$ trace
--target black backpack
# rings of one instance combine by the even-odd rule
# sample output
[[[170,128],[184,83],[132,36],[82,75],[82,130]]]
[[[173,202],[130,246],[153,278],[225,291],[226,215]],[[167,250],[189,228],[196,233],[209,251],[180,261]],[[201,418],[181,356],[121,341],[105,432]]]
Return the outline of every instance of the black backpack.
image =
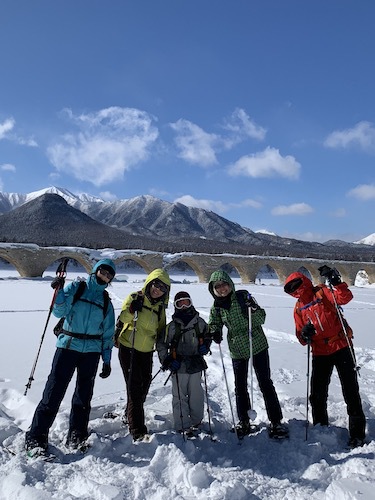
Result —
[[[104,290],[103,293],[104,305],[102,306],[99,304],[85,299],[81,299],[82,296],[87,286],[85,281],[80,281],[77,289],[73,297],[72,306],[79,300],[93,304],[103,309],[103,316],[104,318],[107,312],[110,299],[107,290]],[[65,317],[62,317],[58,322],[53,329],[53,333],[58,337],[63,331],[63,324],[65,320]]]

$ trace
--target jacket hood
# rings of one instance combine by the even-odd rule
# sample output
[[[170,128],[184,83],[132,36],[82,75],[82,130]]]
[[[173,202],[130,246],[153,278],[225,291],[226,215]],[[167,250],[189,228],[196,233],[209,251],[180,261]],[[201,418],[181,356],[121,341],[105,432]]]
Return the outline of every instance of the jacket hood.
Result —
[[[169,301],[170,289],[171,284],[169,275],[168,274],[164,269],[159,268],[154,270],[146,277],[144,285],[142,289],[144,294],[145,294],[153,280],[157,279],[163,282],[168,288],[167,292],[161,297],[163,303],[167,306]]]
[[[294,272],[286,279],[284,287],[284,291],[288,294],[296,298],[301,299],[309,299],[314,293],[314,288],[311,280],[307,276],[302,273],[298,272]]]
[[[113,271],[113,275],[117,274],[116,273],[116,267],[114,263],[111,259],[101,259],[103,260],[99,260],[93,267],[92,270],[92,274],[95,274],[99,267],[102,266],[109,266]]]
[[[214,293],[213,287],[215,282],[220,281],[224,281],[230,284],[232,291],[234,291],[235,287],[233,282],[229,275],[225,271],[220,269],[212,273],[210,277],[209,282],[208,288],[210,293],[213,297],[215,299],[217,298],[215,294]]]

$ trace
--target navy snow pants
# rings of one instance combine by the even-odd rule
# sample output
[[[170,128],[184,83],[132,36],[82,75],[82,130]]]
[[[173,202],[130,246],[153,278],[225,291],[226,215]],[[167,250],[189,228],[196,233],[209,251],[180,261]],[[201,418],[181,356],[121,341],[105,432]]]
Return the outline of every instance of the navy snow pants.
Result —
[[[51,371],[48,377],[42,398],[35,411],[30,430],[26,433],[26,440],[30,439],[35,440],[42,445],[46,445],[48,441],[48,432],[54,421],[69,384],[76,369],[77,371],[77,377],[75,389],[72,400],[69,427],[69,434],[74,431],[80,438],[85,439],[88,435],[88,425],[95,378],[97,371],[100,357],[100,353],[91,352],[89,353],[82,353],[72,350],[57,348],[53,360]]]

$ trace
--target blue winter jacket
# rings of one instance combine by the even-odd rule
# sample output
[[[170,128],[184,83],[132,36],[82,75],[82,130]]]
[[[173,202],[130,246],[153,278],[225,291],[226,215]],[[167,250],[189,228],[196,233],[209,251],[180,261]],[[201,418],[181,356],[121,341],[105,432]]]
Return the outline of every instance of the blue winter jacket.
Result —
[[[95,274],[91,274],[86,281],[86,287],[80,299],[72,305],[73,299],[79,285],[79,281],[74,281],[58,292],[52,313],[57,317],[61,318],[65,316],[65,320],[63,325],[63,329],[69,332],[91,335],[101,335],[101,339],[78,339],[62,333],[58,336],[56,347],[74,350],[84,353],[93,352],[100,352],[104,363],[109,363],[111,359],[111,354],[114,343],[115,318],[113,304],[109,301],[105,317],[103,313],[104,299],[103,292],[108,285],[98,285]]]

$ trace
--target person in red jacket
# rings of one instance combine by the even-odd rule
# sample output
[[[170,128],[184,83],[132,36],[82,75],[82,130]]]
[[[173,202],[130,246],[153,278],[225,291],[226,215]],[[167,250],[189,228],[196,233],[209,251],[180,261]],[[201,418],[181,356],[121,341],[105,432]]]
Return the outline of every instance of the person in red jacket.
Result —
[[[327,410],[328,390],[333,368],[336,367],[340,381],[349,419],[349,446],[354,447],[364,445],[366,423],[361,401],[357,377],[357,369],[352,341],[352,331],[344,317],[339,306],[346,304],[352,300],[353,296],[346,283],[342,281],[338,271],[325,265],[318,269],[325,282],[315,287],[310,279],[300,272],[292,273],[285,282],[284,291],[290,295],[298,299],[294,309],[294,317],[296,328],[296,336],[302,345],[311,345],[312,353],[311,395],[310,400],[314,425],[328,426],[328,415]]]

